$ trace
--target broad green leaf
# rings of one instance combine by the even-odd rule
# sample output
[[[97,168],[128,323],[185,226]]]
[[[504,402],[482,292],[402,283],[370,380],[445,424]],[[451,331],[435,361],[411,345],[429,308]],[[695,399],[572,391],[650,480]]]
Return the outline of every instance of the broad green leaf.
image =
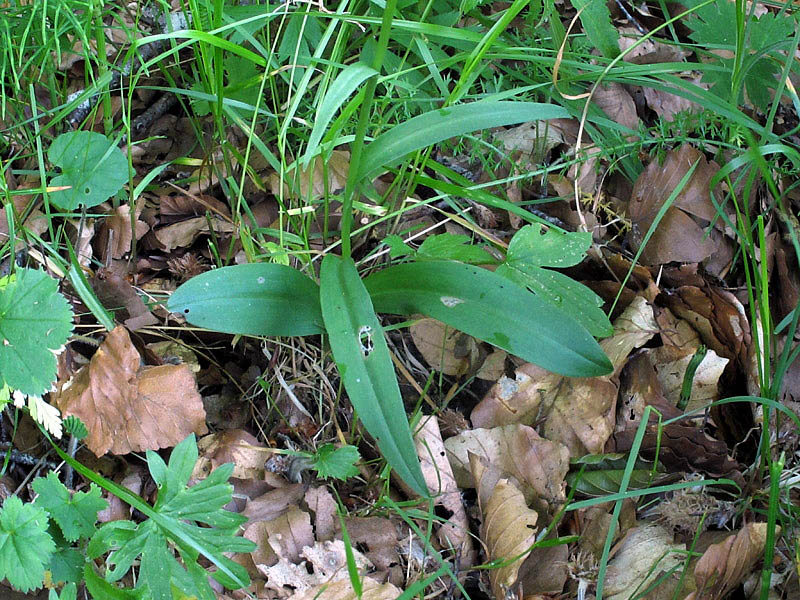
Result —
[[[4,381],[10,388],[19,390],[26,395],[40,396],[51,388],[56,376],[57,368],[56,354],[68,340],[73,328],[72,315],[69,303],[58,291],[58,282],[43,271],[21,268],[0,292],[0,388]]]
[[[352,260],[328,254],[323,260],[321,268],[321,300],[322,312],[332,351],[350,400],[366,429],[375,439],[384,457],[396,473],[421,496],[428,497],[428,490],[421,472],[403,402],[382,328],[375,314],[368,294]]]
[[[411,152],[435,144],[452,137],[483,129],[545,119],[566,118],[570,116],[566,109],[554,104],[500,101],[479,101],[430,111],[395,126],[379,136],[366,147],[363,160],[360,166],[357,181],[373,176],[383,165],[393,165]]]
[[[613,326],[602,309],[603,300],[587,287],[561,273],[541,267],[565,267],[575,265],[581,262],[591,244],[591,233],[570,233],[560,232],[553,229],[545,230],[540,224],[525,226],[516,233],[510,242],[505,262],[495,272],[532,291],[546,301],[567,313],[596,337],[607,337],[613,333]]]
[[[64,210],[74,210],[81,204],[88,208],[98,205],[117,193],[128,180],[128,166],[125,157],[112,141],[102,134],[88,131],[76,131],[62,134],[55,139],[48,150],[48,160],[62,169],[62,173],[51,180],[50,186],[71,186],[70,189],[50,193],[50,200]]]
[[[32,589],[41,587],[43,582],[45,566],[55,549],[55,544],[47,531],[48,520],[46,512],[41,508],[30,503],[23,504],[17,496],[8,496],[0,510],[0,580],[5,579],[16,588],[25,593]]]
[[[306,168],[320,143],[328,125],[336,112],[359,86],[370,77],[378,74],[375,70],[363,63],[359,62],[345,67],[332,83],[319,106],[316,113],[313,127],[302,162]]]
[[[596,454],[584,456],[572,462],[574,471],[567,475],[567,483],[581,493],[590,496],[597,497],[615,493],[619,491],[628,458],[625,454]],[[632,490],[650,487],[658,484],[665,470],[659,466],[654,472],[653,463],[638,458],[627,488]],[[579,480],[578,475],[582,466],[583,471]]]
[[[172,295],[168,303],[169,310],[183,315],[193,325],[228,333],[262,336],[297,336],[318,334],[324,331],[319,302],[319,288],[312,280],[291,267],[272,263],[259,263],[225,267],[207,272],[193,278],[179,287]]]
[[[604,0],[570,0],[576,10],[584,9],[580,16],[581,23],[590,42],[607,58],[611,59],[619,55],[619,33],[612,22],[609,10]]]
[[[73,543],[82,537],[88,539],[95,531],[95,526],[98,512],[106,508],[108,504],[101,496],[101,489],[92,483],[88,493],[82,491],[71,494],[58,477],[54,471],[50,471],[46,477],[37,478],[32,485],[38,495],[34,503],[46,510],[59,526],[66,540]]]
[[[416,255],[418,259],[454,260],[470,264],[482,265],[487,264],[495,264],[499,262],[483,248],[472,244],[470,237],[466,235],[446,233],[427,237],[420,246]]]
[[[567,314],[502,276],[484,269],[455,262],[435,262],[431,261],[396,265],[369,276],[364,282],[377,312],[405,315],[421,313],[501,348],[525,360],[562,375],[578,377],[590,377],[610,373],[612,364],[589,332]]]

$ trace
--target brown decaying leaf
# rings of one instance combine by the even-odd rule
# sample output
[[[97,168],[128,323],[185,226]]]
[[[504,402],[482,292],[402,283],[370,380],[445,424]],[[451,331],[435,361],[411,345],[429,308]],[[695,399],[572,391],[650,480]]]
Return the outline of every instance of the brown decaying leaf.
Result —
[[[231,477],[241,479],[264,479],[264,466],[266,459],[273,454],[271,450],[246,431],[238,429],[232,429],[205,436],[198,441],[199,458],[194,468],[193,477],[203,479],[213,470],[226,463],[231,463],[235,466]]]
[[[131,244],[134,234],[136,240],[141,239],[150,229],[148,224],[140,220],[141,209],[137,209],[133,215],[134,225],[134,231],[131,225],[131,210],[129,205],[122,205],[113,210],[101,223],[93,245],[102,263],[108,261],[107,252],[109,236],[111,240],[111,258],[120,259],[131,250]]]
[[[452,328],[437,320],[430,318],[424,318],[414,323],[409,330],[417,350],[421,353],[425,361],[433,368],[442,372],[447,375],[462,375],[474,367],[479,358],[480,353],[476,341],[472,337]]]
[[[634,131],[638,129],[640,121],[637,112],[636,106],[633,99],[622,84],[612,82],[607,84],[602,84],[595,90],[592,100],[610,119]]]
[[[701,153],[688,144],[684,144],[676,151],[669,152],[661,165],[656,159],[650,163],[635,182],[629,207],[633,228],[630,241],[637,251],[664,203],[694,163],[698,164],[691,178],[675,199],[674,204],[666,211],[641,255],[641,262],[646,265],[654,265],[672,262],[701,262],[723,248],[705,235],[706,222],[714,220],[716,211],[710,199],[709,182],[719,169],[715,163],[709,163]],[[692,217],[700,219],[703,225],[699,225]]]
[[[697,591],[691,593],[685,600],[721,600],[742,582],[751,571],[762,556],[766,539],[767,523],[748,523],[735,534],[730,535],[723,542],[710,546],[696,564],[694,573],[697,586]],[[780,533],[779,526],[776,533]]]
[[[362,592],[360,596],[353,590],[351,582],[344,579],[327,584],[319,585],[293,595],[290,600],[346,600],[394,600],[403,594],[402,590],[388,582],[382,584],[368,577],[362,580]]]
[[[201,216],[187,219],[155,230],[155,237],[161,245],[161,250],[168,253],[175,248],[182,248],[190,246],[199,235],[209,233],[213,230],[216,234],[234,232],[235,226],[229,221],[213,216]]]
[[[566,500],[564,489],[564,479],[569,468],[569,456],[567,448],[560,443],[541,438],[532,427],[519,424],[513,424],[489,429],[473,429],[446,440],[444,444],[457,482],[460,487],[476,487],[479,482],[474,479],[470,465],[470,454],[483,459],[505,478],[513,478],[527,501],[538,497],[551,505],[558,506]]]
[[[167,365],[140,369],[140,358],[124,327],[116,327],[106,338],[88,364],[79,370],[68,385],[57,395],[56,402],[64,416],[75,415],[83,420],[90,432],[85,443],[98,457],[110,451],[114,454],[125,454],[174,446],[191,433],[206,434],[205,414],[194,377],[186,365]]]
[[[673,544],[672,534],[659,525],[648,525],[632,529],[619,544],[614,558],[610,561],[606,572],[604,597],[610,600],[630,600],[634,591],[642,591],[661,574],[680,564],[684,559],[684,555],[678,552],[685,549],[685,546]]]
[[[149,310],[132,285],[123,277],[110,268],[100,268],[90,282],[100,301],[106,309],[115,311],[115,316],[131,330],[135,331],[140,328],[153,325],[159,321]]]
[[[616,376],[632,350],[644,344],[658,332],[651,307],[642,297],[637,297],[614,323],[615,334],[600,343],[616,369],[611,376],[588,378],[564,378],[528,363],[516,370],[516,381],[503,376],[471,413],[473,426],[485,428],[514,423],[532,424],[541,420],[541,433],[547,439],[560,442],[568,448],[571,456],[582,456],[588,453],[600,453],[613,430],[617,391]]]
[[[314,514],[314,524],[315,536],[318,541],[327,541],[332,540],[336,530],[335,525],[338,519],[337,512],[337,505],[333,496],[327,488],[323,486],[309,488],[306,492],[304,498],[305,502],[309,508]]]
[[[274,173],[270,174],[268,178],[268,185],[273,195],[281,198],[286,197],[301,198],[307,201],[318,199],[327,193],[332,195],[344,188],[348,176],[350,153],[342,150],[334,150],[326,161],[320,156],[315,158],[309,167],[297,173],[293,172],[291,176],[296,176],[294,189],[296,193],[292,193],[287,180]]]
[[[485,544],[489,560],[513,561],[508,564],[489,571],[490,581],[496,598],[506,598],[507,593],[517,580],[524,554],[536,540],[536,525],[538,518],[536,511],[529,509],[521,492],[507,479],[502,479],[497,482],[482,509],[483,521],[481,528],[481,536]]]
[[[446,548],[452,547],[460,553],[460,568],[466,568],[474,564],[476,557],[469,530],[469,524],[459,488],[455,480],[436,417],[425,417],[415,437],[415,443],[421,466],[422,472],[429,490],[435,497],[435,504],[445,509],[450,516],[446,521],[438,526],[438,537],[442,546]]]

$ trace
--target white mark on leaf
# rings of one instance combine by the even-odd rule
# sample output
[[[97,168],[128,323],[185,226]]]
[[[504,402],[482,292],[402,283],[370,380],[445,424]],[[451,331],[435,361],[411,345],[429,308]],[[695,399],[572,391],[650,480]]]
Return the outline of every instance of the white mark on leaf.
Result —
[[[440,299],[444,306],[449,307],[447,308],[452,308],[464,302],[464,300],[459,298],[447,296],[442,296]]]
[[[257,283],[260,284],[264,284],[265,280],[265,278],[263,277],[258,277],[257,279]]]
[[[374,347],[372,336],[372,326],[364,325],[359,328],[358,335],[359,346],[362,354],[365,358],[373,351]]]

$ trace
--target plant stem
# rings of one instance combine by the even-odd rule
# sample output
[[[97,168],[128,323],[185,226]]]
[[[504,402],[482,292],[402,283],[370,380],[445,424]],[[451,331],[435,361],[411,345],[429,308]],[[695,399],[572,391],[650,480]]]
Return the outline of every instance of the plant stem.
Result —
[[[377,83],[377,76],[373,76],[366,82],[364,99],[361,106],[351,153],[350,168],[343,197],[341,227],[342,255],[349,258],[351,254],[351,246],[350,237],[353,221],[352,208],[354,196],[357,192],[360,182],[356,180],[363,150],[365,137],[375,90]],[[388,44],[389,34],[396,6],[398,0],[387,0],[382,20],[380,33],[372,66],[379,74]]]

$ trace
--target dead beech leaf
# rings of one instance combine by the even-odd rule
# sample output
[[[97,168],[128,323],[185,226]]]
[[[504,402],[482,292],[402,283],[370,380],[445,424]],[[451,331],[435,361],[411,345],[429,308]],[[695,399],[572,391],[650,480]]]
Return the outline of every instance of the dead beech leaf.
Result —
[[[518,157],[522,160],[519,164],[523,169],[527,165],[541,164],[550,151],[564,142],[564,137],[559,129],[550,125],[547,121],[535,121],[526,123],[500,131],[494,134],[494,143],[500,142],[507,154]]]
[[[479,351],[476,341],[470,336],[452,328],[437,320],[430,318],[424,318],[411,325],[410,332],[415,345],[425,360],[433,369],[441,371],[447,375],[460,375],[466,373],[479,360]]]
[[[344,579],[326,584],[319,585],[291,596],[290,600],[342,600],[394,600],[403,594],[402,590],[388,582],[382,584],[369,577],[362,579],[362,592],[360,596],[355,593],[349,580]]]
[[[257,563],[258,570],[267,578],[266,586],[277,593],[279,598],[316,598],[316,595],[307,596],[308,592],[318,586],[339,581],[346,581],[349,585],[349,576],[346,564],[344,545],[340,539],[333,542],[318,542],[303,549],[301,556],[308,559],[295,563],[283,557],[272,566]],[[372,566],[368,559],[356,549],[352,549],[358,572],[363,573]]]
[[[635,591],[643,591],[661,574],[682,563],[685,555],[678,553],[686,547],[672,543],[672,534],[659,525],[648,525],[631,529],[620,543],[616,554],[609,564],[606,572],[605,591],[609,600],[629,600]]]
[[[444,444],[457,482],[460,487],[475,487],[478,482],[474,479],[470,465],[470,453],[482,459],[500,472],[502,477],[509,478],[513,477],[528,502],[537,497],[552,505],[561,505],[566,499],[564,489],[564,479],[569,468],[569,456],[567,448],[562,444],[540,437],[532,427],[518,424],[513,424],[489,429],[472,429],[447,439]]]
[[[635,131],[639,126],[639,119],[634,101],[630,94],[626,90],[622,84],[612,82],[607,84],[602,84],[595,90],[592,100],[611,120],[623,126]]]
[[[536,525],[538,518],[536,511],[529,509],[521,492],[506,479],[500,479],[494,488],[485,506],[482,506],[483,522],[481,528],[481,536],[485,544],[489,560],[496,561],[512,561],[508,564],[489,571],[489,575],[493,590],[496,598],[507,598],[506,593],[516,583],[525,552],[536,542]]]
[[[198,441],[199,457],[193,472],[193,477],[200,478],[205,478],[210,472],[223,464],[232,463],[234,467],[232,477],[239,479],[264,479],[264,462],[273,454],[271,450],[246,431],[238,429],[232,429],[205,436]]]
[[[154,233],[164,252],[168,253],[175,248],[182,248],[189,247],[199,235],[211,232],[212,228],[215,233],[232,233],[235,228],[232,222],[216,217],[198,216],[156,229]]]
[[[268,186],[272,194],[277,197],[284,197],[301,198],[307,201],[313,201],[327,194],[334,194],[345,187],[350,165],[350,152],[335,149],[329,158],[325,159],[318,155],[309,167],[299,172],[293,172],[290,176],[297,176],[291,189],[285,177],[281,178],[277,173],[270,174],[268,178]]]
[[[455,480],[450,463],[447,458],[444,444],[436,417],[431,416],[424,419],[415,437],[415,443],[421,466],[422,472],[429,490],[435,496],[435,504],[446,510],[450,516],[447,521],[439,525],[438,536],[442,547],[451,547],[459,551],[461,568],[471,566],[476,558],[469,530],[469,524],[459,488]]]
[[[718,381],[730,359],[719,357],[713,350],[708,350],[703,360],[697,368],[692,384],[690,401],[686,408],[687,412],[707,405],[719,399]],[[668,355],[659,348],[647,352],[648,356],[656,370],[657,376],[663,387],[665,397],[670,404],[677,405],[680,398],[684,375],[693,354],[687,355],[676,360],[661,360]]]
[[[132,216],[130,205],[122,205],[113,210],[101,223],[94,244],[97,254],[102,262],[110,260],[106,255],[106,250],[110,241],[111,258],[120,259],[131,250],[131,243],[135,235],[136,240],[141,239],[150,229],[148,224],[140,220],[141,209],[137,209]],[[130,223],[133,215],[134,226],[133,231]]]
[[[655,160],[650,163],[635,182],[629,207],[633,228],[631,239],[634,248],[638,249],[664,203],[691,167],[697,162],[693,175],[675,199],[673,205],[666,211],[641,255],[641,262],[646,265],[656,265],[675,261],[694,263],[703,261],[720,249],[716,243],[705,235],[705,226],[715,218],[716,212],[709,195],[709,182],[719,169],[715,162],[709,163],[700,152],[688,144],[684,144],[678,150],[669,152],[663,164]],[[699,224],[693,217],[700,219]]]
[[[92,286],[104,307],[114,312],[117,319],[125,324],[130,330],[135,331],[140,328],[156,324],[158,320],[150,311],[132,285],[123,277],[109,268],[100,268],[91,281]]]
[[[332,540],[335,532],[335,523],[338,519],[337,512],[337,504],[331,492],[324,486],[310,487],[306,492],[304,498],[305,503],[314,514],[314,524],[315,536],[318,541],[327,541]]]
[[[114,454],[126,454],[133,451],[154,450],[174,446],[191,433],[206,434],[205,413],[194,377],[186,365],[167,365],[140,369],[140,358],[124,327],[116,327],[100,346],[88,365],[81,368],[57,396],[56,401],[64,416],[75,415],[83,420],[90,432],[85,443],[98,457],[110,451]]]
[[[721,600],[742,582],[753,569],[758,561],[762,557],[766,540],[767,523],[748,523],[734,535],[729,536],[721,542],[710,546],[698,561],[695,567],[695,579],[698,590],[687,596],[685,600]],[[776,534],[781,532],[779,526]]]

